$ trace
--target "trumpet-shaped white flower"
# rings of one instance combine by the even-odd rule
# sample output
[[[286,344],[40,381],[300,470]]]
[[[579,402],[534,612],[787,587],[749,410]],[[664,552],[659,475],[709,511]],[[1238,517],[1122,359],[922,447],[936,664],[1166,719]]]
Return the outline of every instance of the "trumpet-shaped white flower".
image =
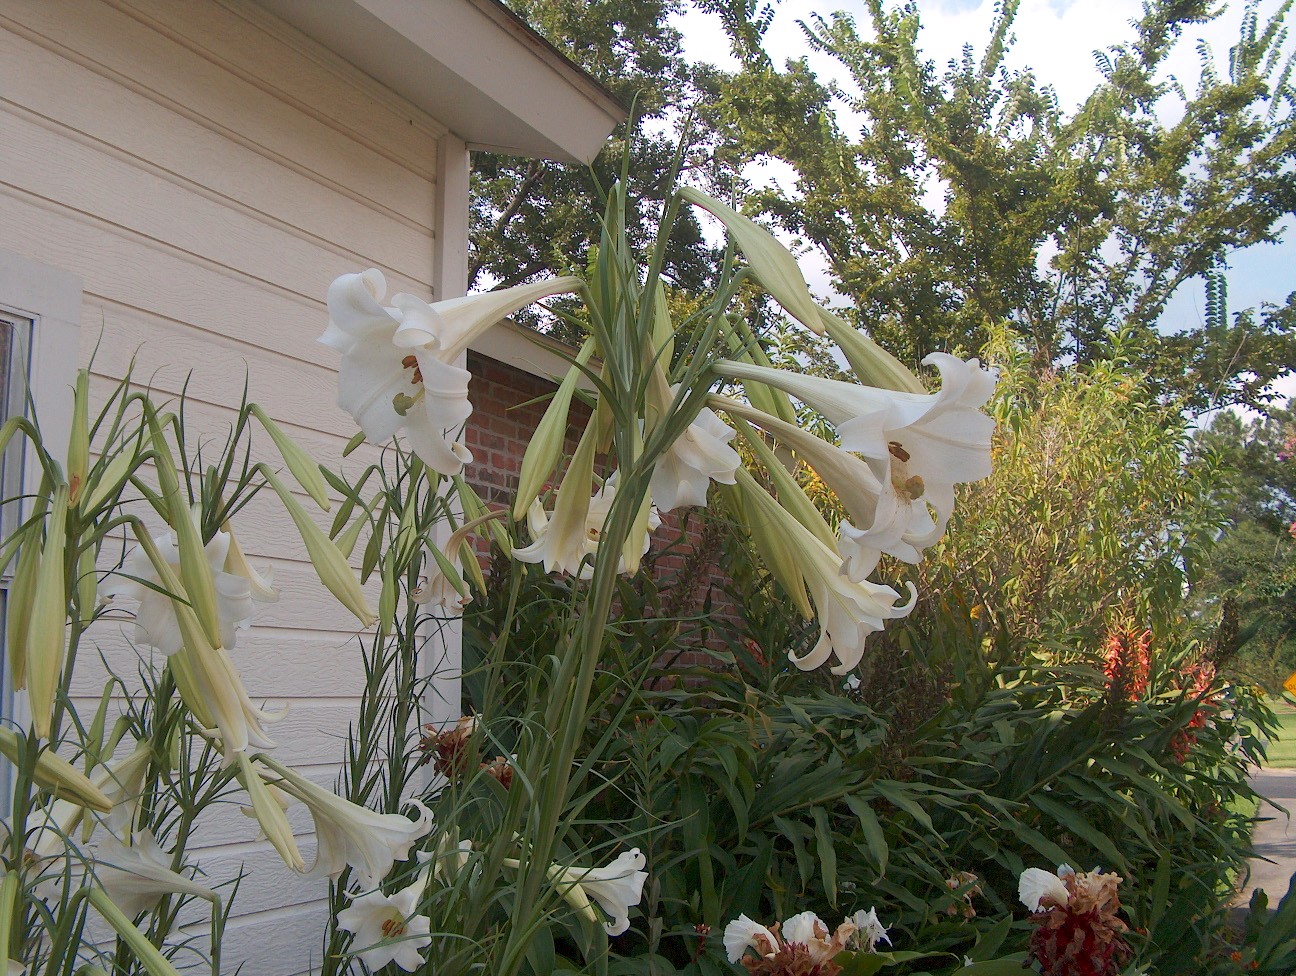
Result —
[[[1030,911],[1037,912],[1049,906],[1066,906],[1070,896],[1063,878],[1075,874],[1067,865],[1061,865],[1056,874],[1041,869],[1031,868],[1024,870],[1019,879],[1019,898]]]
[[[737,433],[709,408],[702,408],[697,417],[671,445],[656,463],[650,480],[650,493],[660,512],[668,512],[682,506],[706,506],[710,480],[725,484],[735,484],[735,472],[742,459],[729,443]],[[672,388],[672,393],[678,390],[678,386]]]
[[[738,963],[748,949],[754,949],[758,955],[765,956],[772,955],[779,947],[778,939],[768,928],[741,914],[738,918],[728,923],[723,934],[723,941],[729,963]]]
[[[412,972],[423,966],[424,960],[420,952],[431,944],[429,918],[415,912],[424,884],[421,879],[390,896],[378,891],[352,897],[351,905],[339,912],[337,918],[339,927],[353,934],[353,947],[361,947],[354,954],[373,972],[393,962],[404,971]]]
[[[396,294],[390,307],[382,305],[387,285],[381,271],[372,268],[362,273],[343,275],[331,284],[328,294],[329,326],[319,340],[343,354],[339,375],[338,405],[352,415],[368,439],[380,444],[403,428],[413,450],[432,469],[451,476],[472,460],[472,454],[455,436],[473,410],[467,396],[470,373],[455,362],[473,338],[513,312],[544,297],[575,290],[581,285],[579,278],[555,278],[502,290],[429,304],[412,295]]]
[[[916,604],[916,590],[909,584],[911,598],[909,604],[897,605],[901,595],[893,588],[866,580],[856,581],[841,573],[842,555],[838,550],[825,543],[784,509],[748,476],[741,472],[737,482],[754,509],[750,517],[778,527],[796,561],[796,568],[809,591],[821,629],[820,638],[813,649],[799,659],[790,653],[788,658],[801,670],[812,670],[834,655],[840,663],[830,670],[835,674],[845,674],[857,666],[863,656],[865,640],[869,634],[883,629],[886,620],[906,616]]]
[[[170,870],[170,860],[162,851],[152,833],[145,828],[133,832],[131,846],[126,846],[111,834],[97,845],[94,874],[99,884],[122,912],[132,918],[155,907],[163,896],[170,893],[179,893],[214,901],[215,895],[210,889],[185,876]]]
[[[861,581],[872,572],[883,552],[912,563],[920,560],[922,548],[938,540],[940,533],[925,503],[900,494],[878,478],[869,462],[803,429],[733,399],[713,397],[711,401],[722,405],[725,410],[762,428],[814,469],[842,503],[852,523],[842,521],[838,546],[844,559],[842,570],[854,581]]]
[[[260,750],[273,749],[276,744],[265,731],[264,726],[280,720],[287,711],[271,712],[254,704],[232,660],[223,648],[193,650],[182,648],[170,657],[170,667],[183,700],[210,732],[219,738],[226,766],[250,747]]]
[[[465,606],[473,600],[471,594],[460,592],[444,572],[434,566],[428,576],[424,577],[416,588],[409,593],[412,600],[420,606],[439,606],[444,612],[452,614],[461,614]]]
[[[219,530],[205,546],[205,555],[211,569],[216,592],[216,605],[222,646],[235,648],[238,633],[250,627],[258,603],[276,602],[279,595],[272,585],[269,573],[262,575],[252,568],[230,532]],[[142,548],[135,548],[127,558],[122,574],[108,590],[112,597],[137,600],[139,604],[135,617],[135,639],[168,655],[176,653],[184,644],[173,604],[155,568]],[[167,563],[180,575],[180,551],[175,533],[170,532],[154,537],[154,543]]]
[[[629,908],[640,903],[643,888],[648,876],[645,870],[646,858],[637,847],[621,854],[605,867],[588,869],[578,868],[561,868],[551,873],[552,879],[561,889],[565,897],[579,910],[583,910],[592,901],[598,904],[609,920],[604,921],[605,930],[610,937],[622,934],[629,929]]]
[[[568,486],[565,480],[552,519],[537,499],[528,510],[528,526],[533,541],[529,546],[512,550],[514,557],[524,562],[543,563],[547,572],[563,572],[588,580],[593,573],[592,563],[585,558],[595,554],[617,490],[615,471],[588,500],[582,521],[578,523],[563,517],[562,491]],[[651,546],[650,534],[662,524],[655,505],[650,511],[646,531],[642,537],[641,554],[646,554]],[[626,572],[624,554],[620,560],[618,572]]]
[[[325,875],[335,879],[349,864],[361,889],[375,888],[388,873],[396,861],[408,859],[411,846],[433,829],[431,812],[417,800],[408,801],[418,810],[419,818],[413,821],[401,814],[383,814],[352,803],[321,787],[281,764],[266,757],[260,757],[261,762],[280,776],[279,786],[283,791],[306,805],[312,814],[317,836],[317,859],[309,874],[314,876]]]
[[[876,913],[876,909],[872,907],[866,911],[862,909],[856,911],[850,920],[856,928],[855,937],[862,950],[868,952],[874,952],[879,941],[891,944],[888,934],[888,929],[882,925]]]
[[[983,479],[990,474],[990,442],[995,422],[980,410],[993,394],[997,374],[974,359],[965,362],[946,354],[933,352],[922,361],[939,369],[943,383],[936,394],[917,394],[885,390],[744,363],[724,361],[716,366],[716,372],[728,377],[754,380],[790,393],[819,411],[836,427],[841,447],[869,458],[878,481],[896,495],[896,505],[910,505],[921,500],[935,511],[935,539],[942,534],[954,505],[954,484]]]

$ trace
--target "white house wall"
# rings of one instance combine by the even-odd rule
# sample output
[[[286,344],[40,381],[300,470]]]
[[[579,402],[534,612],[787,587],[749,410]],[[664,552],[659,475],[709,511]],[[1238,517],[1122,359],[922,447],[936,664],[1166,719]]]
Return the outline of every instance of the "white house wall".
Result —
[[[84,365],[97,345],[92,388],[102,396],[135,359],[135,378],[162,393],[178,394],[190,369],[188,418],[208,435],[225,431],[247,374],[253,396],[319,459],[337,464],[354,424],[334,406],[336,354],[315,341],[325,325],[324,290],[337,274],[373,266],[384,270],[391,288],[430,297],[447,272],[438,266],[438,159],[462,160],[462,148],[442,126],[249,2],[231,0],[0,0],[0,248],[76,274],[84,281],[79,350],[66,350]],[[255,562],[272,562],[283,600],[262,612],[233,655],[254,697],[290,704],[288,716],[276,729],[281,758],[331,786],[362,673],[351,619],[318,584],[292,526],[267,496],[241,515],[235,528]],[[225,972],[245,958],[249,976],[286,976],[307,971],[319,960],[323,887],[285,872],[251,825],[233,807],[217,812],[203,834],[203,863],[223,877],[245,864],[252,874],[236,901],[236,920],[227,932]],[[74,686],[77,696],[98,697],[104,666],[85,655]],[[114,665],[132,674],[131,652],[117,628],[100,636]],[[354,471],[377,455],[366,447],[345,466]],[[299,809],[293,823],[305,835],[310,823]]]

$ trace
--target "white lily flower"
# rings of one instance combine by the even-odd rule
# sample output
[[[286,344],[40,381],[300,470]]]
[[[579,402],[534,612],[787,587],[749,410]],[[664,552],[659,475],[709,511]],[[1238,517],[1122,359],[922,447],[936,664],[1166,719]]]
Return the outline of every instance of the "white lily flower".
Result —
[[[278,600],[278,592],[249,565],[229,532],[219,530],[204,548],[213,578],[221,642],[227,648],[235,647],[238,632],[250,628],[257,604]],[[135,618],[135,639],[140,643],[150,645],[168,656],[177,652],[183,643],[172,600],[166,593],[155,568],[142,548],[135,548],[127,558],[121,575],[113,580],[108,594],[114,597],[137,600],[139,604]],[[154,542],[167,563],[180,573],[180,553],[177,539],[173,531],[154,537]]]
[[[239,753],[245,752],[251,747],[260,750],[273,749],[276,744],[265,731],[264,726],[280,720],[286,713],[286,708],[274,713],[254,704],[232,660],[223,648],[205,649],[196,652],[184,647],[170,657],[169,665],[183,700],[208,731],[220,739],[225,765],[229,765]]]
[[[840,663],[830,671],[841,676],[856,667],[863,657],[865,640],[869,634],[883,629],[886,620],[906,616],[916,604],[916,590],[909,584],[911,598],[908,604],[897,605],[901,595],[892,587],[864,580],[856,582],[840,572],[843,560],[841,553],[824,542],[787,512],[744,471],[740,469],[738,483],[754,510],[750,518],[763,518],[768,524],[778,526],[796,558],[796,566],[810,594],[821,628],[820,638],[813,649],[801,658],[789,654],[789,659],[801,670],[813,670],[834,655]]]
[[[438,568],[433,568],[428,576],[424,577],[416,588],[410,592],[411,599],[420,606],[436,605],[449,614],[461,614],[465,606],[473,600],[471,594],[460,592],[449,578]]]
[[[565,572],[584,580],[591,578],[593,571],[592,563],[585,558],[594,555],[616,493],[615,471],[589,499],[584,507],[582,521],[577,523],[571,515],[582,511],[578,501],[568,510],[562,499],[568,483],[565,478],[551,519],[537,499],[528,510],[528,526],[533,541],[529,546],[512,550],[514,557],[524,562],[543,563],[547,572]],[[651,545],[651,533],[661,526],[660,515],[654,505],[650,510],[645,533],[639,548],[641,555],[647,553]],[[626,573],[624,554],[619,561],[618,573]]]
[[[879,941],[891,944],[888,934],[888,929],[882,925],[876,913],[876,909],[872,907],[866,911],[862,909],[856,911],[850,919],[856,930],[855,936],[862,950],[868,952],[874,952]]]
[[[807,944],[816,939],[826,939],[828,935],[828,928],[813,911],[804,911],[786,920],[781,927],[780,932],[785,943],[793,942]]]
[[[728,923],[723,934],[723,941],[729,963],[738,963],[749,948],[754,950],[763,957],[774,954],[779,947],[779,942],[770,929],[754,921],[743,913],[738,918]]]
[[[366,947],[353,951],[357,958],[372,971],[377,971],[391,962],[409,973],[419,969],[425,964],[420,951],[431,945],[429,917],[414,912],[425,884],[419,880],[390,896],[377,890],[360,896],[351,895],[351,905],[337,914],[338,926],[353,934],[353,947]]]
[[[390,871],[395,862],[408,859],[411,846],[433,829],[432,815],[424,805],[416,800],[407,801],[418,810],[419,819],[411,820],[401,814],[382,814],[350,802],[319,786],[280,763],[263,756],[259,760],[280,776],[279,788],[306,805],[312,814],[317,836],[317,861],[308,874],[314,876],[326,875],[335,879],[349,864],[361,889],[375,888]]]
[[[842,571],[855,581],[861,581],[872,572],[883,551],[912,564],[920,560],[922,548],[937,541],[940,534],[927,506],[922,500],[900,495],[889,483],[884,485],[867,461],[804,430],[738,401],[714,396],[711,400],[728,412],[756,424],[792,450],[816,472],[842,503],[851,522],[842,522],[838,546],[844,558]]]
[[[216,896],[210,889],[185,876],[171,870],[169,857],[163,853],[151,831],[142,828],[132,834],[130,847],[111,835],[98,844],[95,857],[94,874],[99,884],[122,912],[130,918],[153,909],[165,894],[178,893],[214,901]]]
[[[874,472],[883,486],[889,485],[902,502],[922,500],[936,511],[937,538],[942,534],[955,504],[953,485],[985,478],[990,474],[990,442],[995,422],[980,409],[992,396],[997,376],[994,370],[982,368],[976,358],[965,362],[946,354],[933,352],[922,361],[939,369],[942,379],[941,389],[935,394],[904,393],[732,361],[717,363],[716,372],[725,377],[754,380],[790,393],[819,411],[836,427],[842,449],[860,453],[875,463]]]
[[[603,868],[559,868],[550,872],[551,878],[561,889],[565,898],[581,911],[591,901],[597,903],[610,921],[604,921],[604,929],[610,937],[622,934],[629,929],[629,908],[640,903],[643,887],[649,874],[643,870],[647,860],[638,847],[624,852]]]
[[[1046,903],[1058,906],[1065,906],[1069,900],[1069,893],[1063,880],[1064,876],[1074,873],[1064,864],[1056,874],[1037,868],[1029,868],[1023,871],[1019,880],[1019,898],[1030,911],[1037,912],[1046,907]]]
[[[351,414],[370,441],[381,444],[403,428],[414,452],[433,470],[452,476],[473,459],[470,450],[454,437],[473,411],[467,397],[470,372],[454,363],[472,339],[508,315],[540,299],[581,287],[579,278],[554,278],[503,290],[428,304],[412,295],[396,294],[390,308],[383,305],[387,281],[377,268],[341,276],[331,284],[328,294],[329,326],[320,340],[344,355],[339,371],[338,405]]]
[[[742,459],[729,443],[737,433],[710,409],[704,407],[696,418],[657,461],[651,476],[650,493],[660,512],[668,512],[683,506],[706,506],[707,492],[711,479],[723,484],[734,484],[736,470]],[[671,388],[672,396],[678,390],[677,386]]]

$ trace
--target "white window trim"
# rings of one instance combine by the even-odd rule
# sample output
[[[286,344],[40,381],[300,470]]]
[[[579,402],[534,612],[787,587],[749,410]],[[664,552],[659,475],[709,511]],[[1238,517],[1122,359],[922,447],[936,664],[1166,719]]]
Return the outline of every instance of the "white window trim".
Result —
[[[32,321],[27,380],[32,403],[48,450],[61,463],[65,462],[72,417],[72,393],[78,364],[83,284],[79,276],[0,249],[0,307]],[[8,668],[3,667],[3,692],[6,709],[14,721],[24,725],[29,719],[25,696],[14,696]],[[40,489],[39,466],[24,457],[22,490],[30,496]]]

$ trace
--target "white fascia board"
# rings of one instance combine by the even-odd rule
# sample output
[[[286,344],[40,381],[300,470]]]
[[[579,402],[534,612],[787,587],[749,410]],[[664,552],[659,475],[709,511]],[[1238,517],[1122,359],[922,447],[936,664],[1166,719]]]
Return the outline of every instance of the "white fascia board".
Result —
[[[614,126],[627,116],[624,108],[604,89],[494,0],[256,0],[261,6],[331,50],[446,125],[471,148],[570,162],[588,162],[596,155]]]
[[[579,350],[573,346],[518,325],[511,320],[505,319],[494,325],[470,344],[469,350],[556,384],[560,383],[568,371]],[[589,391],[594,388],[586,376],[577,381],[580,389]],[[598,370],[598,363],[594,363],[593,368]]]

